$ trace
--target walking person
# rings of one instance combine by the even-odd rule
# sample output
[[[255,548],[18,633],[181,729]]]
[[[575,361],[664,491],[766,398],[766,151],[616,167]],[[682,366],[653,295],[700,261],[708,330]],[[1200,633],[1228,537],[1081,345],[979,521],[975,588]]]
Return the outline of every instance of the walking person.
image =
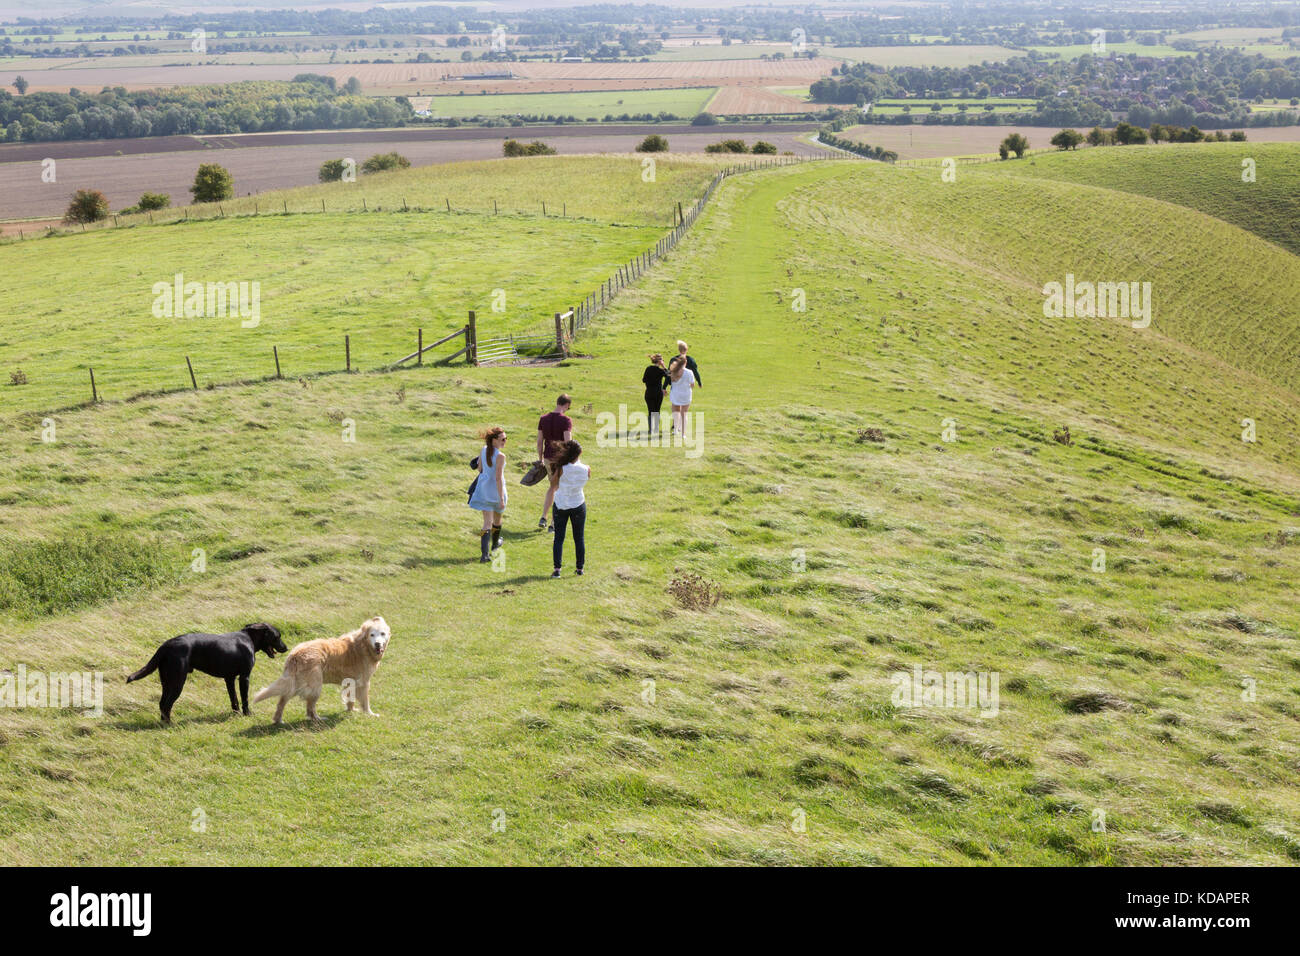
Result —
[[[590,468],[580,461],[582,451],[581,444],[569,439],[562,446],[556,458],[558,479],[554,501],[555,531],[553,542],[553,578],[561,577],[563,547],[567,526],[572,525],[575,553],[575,573],[579,576],[583,575],[585,562],[585,523],[587,512],[584,488],[590,477]]]
[[[491,559],[490,553],[500,546],[503,513],[507,504],[507,491],[505,481],[505,457],[503,451],[507,438],[504,428],[497,426],[479,432],[485,443],[479,455],[478,467],[479,473],[468,506],[483,513],[483,523],[481,535],[481,563],[489,563]]]
[[[669,389],[669,379],[661,354],[655,353],[648,357],[651,364],[647,366],[643,374],[643,383],[645,387],[644,398],[648,411],[649,431],[651,439],[658,436],[660,429],[660,414],[662,402]]]
[[[571,398],[566,394],[561,394],[557,399],[555,410],[542,416],[538,421],[537,444],[538,460],[546,463],[549,479],[542,514],[538,524],[538,530],[548,530],[548,516],[553,504],[558,476],[553,466],[552,462],[561,445],[572,438],[573,423],[567,414],[571,406]],[[550,524],[549,530],[554,530],[554,525]]]
[[[686,367],[692,374],[694,378],[696,387],[702,388],[702,383],[697,363],[694,358],[688,355],[688,346],[686,342],[682,340],[678,340],[677,344],[678,354],[685,359]]]
[[[669,395],[672,413],[672,426],[676,434],[685,436],[685,422],[692,400],[692,392],[696,384],[695,377],[688,367],[686,357],[680,354],[673,358],[668,367],[669,386]]]

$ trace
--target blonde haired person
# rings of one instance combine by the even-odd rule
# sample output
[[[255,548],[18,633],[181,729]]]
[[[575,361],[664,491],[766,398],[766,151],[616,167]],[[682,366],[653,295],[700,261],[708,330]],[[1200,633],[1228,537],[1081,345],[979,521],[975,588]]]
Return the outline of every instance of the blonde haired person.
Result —
[[[702,388],[702,383],[697,363],[694,358],[688,355],[688,346],[686,342],[682,340],[676,342],[679,356],[685,359],[686,367],[692,374],[694,378],[696,387]]]
[[[470,508],[482,512],[483,518],[481,537],[481,563],[491,562],[490,552],[497,549],[500,545],[502,516],[507,504],[507,491],[505,481],[505,457],[503,452],[507,439],[505,431],[501,426],[484,429],[479,433],[484,442],[478,461],[479,475],[468,503]]]
[[[687,366],[685,356],[679,355],[671,360],[668,368],[669,386],[669,395],[672,413],[672,427],[677,434],[685,436],[685,420],[691,405],[693,388],[697,385],[694,376]]]

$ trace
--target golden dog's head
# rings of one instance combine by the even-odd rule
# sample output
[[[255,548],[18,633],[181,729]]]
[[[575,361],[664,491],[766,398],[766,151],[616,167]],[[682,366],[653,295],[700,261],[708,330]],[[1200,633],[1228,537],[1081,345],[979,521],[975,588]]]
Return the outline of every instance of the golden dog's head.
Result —
[[[371,653],[378,659],[382,658],[391,639],[391,629],[385,620],[380,616],[376,616],[363,623],[360,629],[360,639]]]

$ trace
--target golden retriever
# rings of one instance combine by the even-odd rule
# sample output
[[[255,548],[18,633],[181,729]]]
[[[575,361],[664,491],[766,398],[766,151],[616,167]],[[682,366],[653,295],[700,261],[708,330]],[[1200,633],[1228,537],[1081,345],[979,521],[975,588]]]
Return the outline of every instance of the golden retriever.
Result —
[[[285,707],[290,697],[301,696],[305,699],[307,716],[313,721],[319,721],[315,706],[325,683],[342,684],[344,704],[350,713],[357,702],[367,715],[378,716],[370,709],[369,696],[370,679],[379,665],[391,638],[391,630],[383,617],[375,616],[354,631],[333,639],[317,639],[298,644],[289,652],[282,675],[272,684],[256,693],[254,703],[276,695],[280,698],[274,717],[274,723],[281,723]]]

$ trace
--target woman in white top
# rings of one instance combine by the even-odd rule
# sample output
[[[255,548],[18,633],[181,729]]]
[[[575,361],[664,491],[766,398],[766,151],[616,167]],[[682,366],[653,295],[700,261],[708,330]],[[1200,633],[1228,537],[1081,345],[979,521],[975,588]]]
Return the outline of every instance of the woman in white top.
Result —
[[[679,435],[685,435],[685,419],[691,404],[693,390],[696,384],[695,377],[686,364],[686,356],[679,355],[671,360],[668,367],[669,377],[669,394],[672,412],[672,428]]]
[[[576,556],[576,575],[583,575],[585,559],[585,530],[586,508],[584,488],[590,476],[590,468],[579,461],[583,450],[578,442],[570,440],[563,443],[554,460],[556,471],[559,475],[554,498],[553,512],[555,529],[553,544],[553,577],[558,578],[561,574],[563,547],[567,527],[571,522]]]

